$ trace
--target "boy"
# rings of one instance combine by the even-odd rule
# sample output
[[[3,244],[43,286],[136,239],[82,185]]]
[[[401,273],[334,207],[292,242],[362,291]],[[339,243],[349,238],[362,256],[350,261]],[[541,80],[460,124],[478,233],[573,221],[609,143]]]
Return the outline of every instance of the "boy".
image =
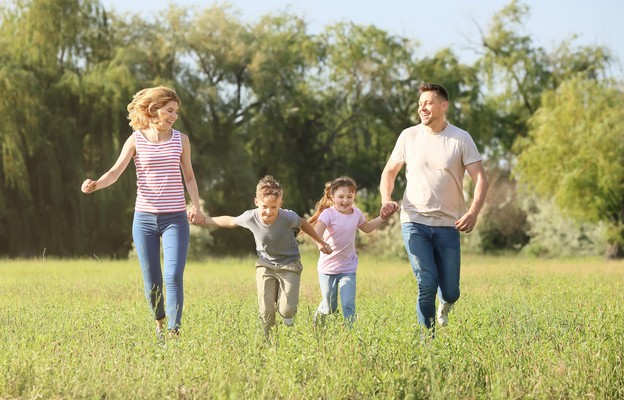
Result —
[[[300,260],[300,254],[294,231],[299,228],[314,240],[319,250],[329,255],[332,251],[330,246],[320,237],[309,223],[291,210],[282,209],[283,188],[272,176],[267,175],[259,181],[256,189],[255,204],[257,208],[246,211],[238,217],[226,216],[210,217],[206,216],[200,224],[217,226],[227,228],[243,227],[249,229],[254,236],[258,258],[255,264],[259,311],[265,335],[269,335],[271,329],[275,324],[276,310],[283,317],[285,326],[292,326],[299,299],[300,278],[303,267]]]

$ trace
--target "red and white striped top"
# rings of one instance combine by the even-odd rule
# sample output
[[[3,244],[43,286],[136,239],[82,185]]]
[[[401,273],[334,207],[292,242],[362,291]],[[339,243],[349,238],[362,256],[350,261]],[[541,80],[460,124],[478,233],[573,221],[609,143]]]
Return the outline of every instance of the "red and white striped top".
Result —
[[[166,213],[186,211],[186,203],[180,163],[181,163],[182,147],[181,133],[173,129],[171,138],[166,143],[153,143],[147,140],[139,131],[135,131],[136,153],[134,157],[137,179],[137,194],[135,206],[135,211],[155,213]]]

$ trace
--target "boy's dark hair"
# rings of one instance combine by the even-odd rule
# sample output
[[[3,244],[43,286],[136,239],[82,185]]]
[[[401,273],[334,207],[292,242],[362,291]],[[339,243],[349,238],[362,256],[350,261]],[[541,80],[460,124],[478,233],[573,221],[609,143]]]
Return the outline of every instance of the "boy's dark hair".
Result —
[[[420,94],[424,93],[425,92],[432,91],[436,93],[439,97],[446,101],[449,101],[449,97],[448,92],[442,85],[433,83],[424,83],[420,85],[418,89]]]

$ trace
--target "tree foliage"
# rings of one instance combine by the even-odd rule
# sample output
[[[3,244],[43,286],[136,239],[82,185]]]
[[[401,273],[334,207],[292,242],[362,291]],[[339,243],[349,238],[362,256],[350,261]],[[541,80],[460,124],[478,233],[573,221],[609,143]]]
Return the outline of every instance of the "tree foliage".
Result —
[[[527,122],[540,106],[543,91],[554,90],[565,81],[580,74],[597,81],[605,77],[612,58],[608,49],[601,46],[575,46],[573,37],[566,40],[553,50],[549,51],[535,44],[534,38],[523,28],[531,10],[527,5],[517,0],[513,0],[493,16],[487,31],[482,33],[481,44],[483,55],[476,63],[484,84],[484,114],[487,119],[483,125],[490,154],[496,158],[506,160],[507,167],[513,165],[513,146],[516,139],[525,137],[528,130]]]
[[[417,122],[418,85],[425,81],[442,83],[450,92],[449,120],[470,132],[492,166],[505,169],[514,164],[514,141],[527,135],[529,118],[536,115],[531,129],[547,129],[555,121],[541,116],[544,90],[556,93],[569,79],[582,72],[589,81],[601,83],[611,55],[601,47],[574,47],[571,39],[550,52],[535,46],[532,38],[521,29],[529,8],[514,0],[494,16],[489,30],[483,34],[483,57],[473,65],[463,65],[449,47],[431,56],[420,53],[418,43],[373,27],[340,22],[317,34],[310,34],[305,20],[286,12],[271,13],[253,22],[243,21],[237,10],[224,4],[200,8],[172,7],[159,15],[117,15],[106,10],[97,0],[10,0],[0,5],[0,111],[4,117],[0,132],[0,255],[30,256],[44,252],[65,256],[105,254],[124,258],[131,247],[131,223],[136,187],[132,166],[115,185],[92,196],[85,196],[77,189],[85,177],[97,178],[111,166],[130,132],[125,107],[139,88],[164,84],[174,87],[182,99],[181,112],[176,128],[188,134],[192,144],[192,160],[206,210],[213,214],[235,215],[252,206],[256,181],[265,174],[272,174],[285,186],[285,206],[305,215],[322,194],[324,182],[341,175],[350,175],[360,184],[359,205],[370,214],[378,212],[377,188],[381,171],[400,131]],[[243,230],[219,230],[197,242],[214,252],[252,251],[253,243]],[[601,171],[581,170],[575,181],[578,191],[586,184],[604,181],[594,203],[601,211],[580,218],[603,219],[603,212],[618,201]],[[517,229],[501,239],[505,226],[483,219],[495,246],[518,246],[523,236]],[[512,211],[519,222],[526,220],[515,205],[496,205],[483,215],[499,220]],[[504,190],[501,198],[516,199],[515,192]],[[403,190],[404,177],[399,175],[396,192]]]
[[[562,83],[558,89],[544,93],[541,107],[531,119],[529,137],[518,143],[519,158],[515,170],[520,180],[537,193],[544,196],[552,196],[556,204],[573,218],[580,221],[604,221],[618,229],[624,222],[624,94],[621,90],[606,83],[579,77]],[[621,233],[616,237],[610,238],[612,242],[623,243]]]

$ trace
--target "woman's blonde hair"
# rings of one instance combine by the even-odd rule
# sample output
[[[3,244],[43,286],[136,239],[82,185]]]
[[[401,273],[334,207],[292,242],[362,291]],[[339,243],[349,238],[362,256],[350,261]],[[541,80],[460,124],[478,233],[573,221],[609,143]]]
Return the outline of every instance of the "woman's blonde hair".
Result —
[[[128,104],[127,109],[129,113],[128,118],[130,120],[129,125],[135,130],[148,129],[150,119],[157,115],[157,111],[171,101],[176,101],[180,106],[180,100],[175,90],[164,86],[147,88],[142,89],[133,96],[132,102]]]
[[[322,211],[327,208],[333,206],[333,202],[331,198],[337,190],[342,187],[348,187],[352,193],[357,193],[357,186],[354,180],[347,176],[343,176],[326,183],[323,196],[315,205],[315,212],[308,220],[309,224],[314,224],[318,219]]]
[[[272,196],[279,198],[283,196],[283,189],[280,183],[276,180],[270,175],[266,175],[261,179],[257,185],[256,190],[256,198],[259,199]]]

